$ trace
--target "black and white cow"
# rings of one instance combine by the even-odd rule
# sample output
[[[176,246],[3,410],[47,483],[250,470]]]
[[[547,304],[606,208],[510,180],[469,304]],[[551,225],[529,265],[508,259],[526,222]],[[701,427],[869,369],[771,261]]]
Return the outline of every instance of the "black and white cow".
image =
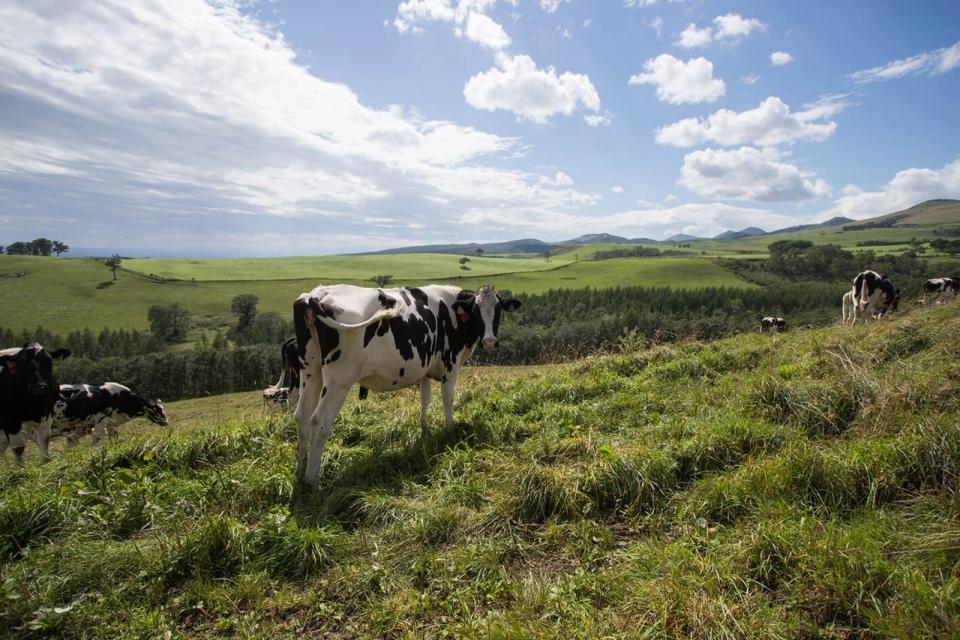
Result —
[[[853,282],[853,287],[852,291],[854,303],[854,321],[859,320],[866,322],[872,319],[879,319],[896,310],[900,300],[901,294],[887,277],[872,270],[867,270],[857,275]]]
[[[101,385],[80,384],[76,385],[61,385],[53,413],[52,435],[66,435],[70,447],[86,433],[91,433],[91,445],[95,446],[103,436],[116,437],[116,427],[142,415],[155,424],[166,426],[168,422],[162,402],[141,397],[125,386],[114,382],[106,382]]]
[[[955,298],[960,291],[960,280],[950,277],[943,277],[939,278],[932,278],[925,281],[923,285],[924,299],[926,303],[928,295],[933,295],[939,299],[945,295],[951,295]]]
[[[298,453],[297,476],[313,487],[317,486],[322,453],[336,417],[351,387],[357,383],[374,391],[392,391],[420,383],[421,427],[426,435],[432,380],[440,381],[447,428],[453,424],[453,405],[458,372],[478,342],[488,351],[496,349],[501,312],[518,309],[521,303],[515,299],[502,300],[489,285],[472,292],[457,287],[432,285],[419,288],[370,289],[346,285],[319,286],[294,303],[294,318],[299,354],[303,362],[300,397],[295,414],[298,427]]]
[[[53,371],[53,360],[69,357],[70,351],[66,349],[48,351],[39,342],[27,342],[22,347],[0,350],[0,423],[0,456],[12,445],[15,464],[20,465],[25,447],[24,427],[31,431],[40,451],[40,462],[45,463],[49,460],[48,445],[53,410],[57,397],[58,386]]]
[[[760,333],[775,332],[782,332],[787,330],[787,322],[781,317],[764,317],[761,321]]]
[[[295,336],[286,340],[281,347],[281,374],[276,384],[264,390],[263,395],[265,404],[296,404],[299,396],[301,365]]]
[[[842,325],[850,325],[854,324],[856,320],[855,313],[855,299],[853,290],[845,292],[842,298]]]

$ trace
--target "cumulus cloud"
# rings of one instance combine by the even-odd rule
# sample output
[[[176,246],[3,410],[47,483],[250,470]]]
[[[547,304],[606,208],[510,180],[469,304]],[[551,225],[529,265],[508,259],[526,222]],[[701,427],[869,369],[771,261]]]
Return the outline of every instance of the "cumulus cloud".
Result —
[[[82,234],[100,234],[85,243],[118,241],[117,247],[169,245],[184,237],[219,238],[225,226],[257,236],[268,229],[307,236],[305,229],[323,229],[322,237],[363,238],[371,221],[402,218],[406,229],[422,229],[423,241],[451,232],[451,211],[498,210],[518,220],[592,206],[599,197],[575,191],[569,184],[543,182],[541,174],[509,168],[510,157],[522,149],[521,141],[448,121],[427,119],[399,106],[382,109],[367,107],[347,85],[318,78],[302,65],[284,38],[228,1],[174,0],[161,4],[123,0],[85,5],[38,1],[0,8],[0,103],[20,105],[0,122],[0,208],[30,221],[34,210],[54,203],[86,221],[72,245],[82,245]],[[316,252],[370,248],[366,245],[319,243]],[[290,252],[294,243],[266,248],[267,252]],[[122,219],[122,235],[112,237]]]
[[[849,78],[858,84],[864,84],[900,78],[909,75],[925,73],[929,76],[933,76],[946,73],[960,66],[960,40],[952,45],[930,52],[925,52],[906,58],[900,59],[881,65],[849,74]]]
[[[501,25],[485,14],[469,12],[464,33],[468,39],[495,50],[503,49],[511,44],[511,39]]]
[[[416,33],[422,31],[421,23],[432,22],[444,22],[453,24],[455,34],[495,50],[503,49],[511,43],[511,39],[501,25],[485,14],[498,0],[460,0],[455,4],[448,0],[406,0],[400,4],[393,24],[400,33]]]
[[[781,51],[775,51],[770,56],[770,61],[772,65],[777,66],[782,66],[787,64],[793,61],[793,57],[790,53]]]
[[[775,201],[795,201],[826,197],[831,192],[827,183],[812,174],[782,160],[783,154],[773,148],[742,147],[734,150],[705,149],[685,155],[678,184],[701,196],[726,200]]]
[[[766,27],[761,21],[753,18],[744,18],[738,14],[731,13],[721,16],[717,16],[714,20],[714,26],[705,26],[700,28],[694,23],[689,23],[680,35],[676,43],[679,46],[686,48],[704,47],[714,41],[733,43],[748,35],[754,30]]]
[[[561,171],[558,171],[554,180],[555,184],[563,186],[569,186],[573,184],[573,179],[567,174]]]
[[[539,0],[539,5],[541,9],[548,13],[553,13],[557,11],[562,2],[568,2],[571,0]]]
[[[465,100],[474,108],[486,110],[507,110],[515,114],[519,120],[528,120],[541,124],[545,123],[556,114],[570,115],[580,106],[595,112],[600,110],[600,97],[587,75],[564,72],[560,74],[552,67],[539,69],[533,59],[526,55],[518,55],[514,57],[502,56],[498,57],[498,66],[477,74],[469,79],[464,88]]]
[[[938,169],[922,168],[910,168],[899,171],[889,182],[876,191],[865,191],[853,185],[845,187],[840,197],[834,201],[834,207],[820,216],[824,219],[839,215],[857,219],[868,218],[900,210],[930,199],[945,198],[960,198],[960,159],[953,161]]]
[[[584,115],[584,120],[590,127],[611,126],[613,117],[608,111],[603,113],[591,114]]]
[[[655,58],[647,60],[644,64],[644,72],[631,76],[628,82],[629,85],[652,84],[657,88],[656,94],[659,100],[673,104],[713,102],[725,94],[725,86],[724,81],[713,77],[713,63],[701,56],[684,62],[668,54],[661,54]]]
[[[657,38],[661,37],[663,26],[664,25],[662,17],[658,16],[651,21],[650,26],[655,30]]]
[[[687,118],[659,128],[654,136],[657,144],[679,147],[693,147],[709,141],[723,146],[744,145],[755,145],[766,146],[792,143],[799,140],[822,141],[828,138],[836,131],[837,123],[828,119],[850,104],[837,98],[807,105],[805,110],[793,113],[779,97],[771,96],[762,101],[757,108],[741,112],[722,108],[705,118]]]

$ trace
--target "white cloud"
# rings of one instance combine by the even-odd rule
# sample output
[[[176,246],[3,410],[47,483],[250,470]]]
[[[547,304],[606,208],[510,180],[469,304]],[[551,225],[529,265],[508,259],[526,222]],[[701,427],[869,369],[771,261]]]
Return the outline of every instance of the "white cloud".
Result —
[[[514,57],[502,56],[498,57],[498,66],[477,74],[469,79],[464,88],[464,95],[468,104],[478,109],[511,111],[521,120],[530,120],[541,125],[557,114],[570,115],[580,106],[595,112],[600,110],[600,97],[587,75],[568,72],[560,74],[552,67],[540,70],[528,55],[519,55]]]
[[[657,144],[679,147],[691,147],[707,142],[711,142],[725,146],[742,145],[755,145],[766,146],[792,143],[799,140],[822,141],[830,137],[836,130],[837,123],[828,119],[850,104],[836,99],[805,105],[806,110],[792,113],[788,105],[779,98],[772,96],[763,100],[757,108],[741,112],[721,108],[706,118],[687,118],[658,129],[655,135]]]
[[[651,6],[657,3],[657,0],[624,0],[624,6],[629,7]]]
[[[495,50],[503,49],[511,44],[511,39],[500,24],[484,14],[474,12],[470,12],[467,19],[465,33],[466,37],[472,41],[476,42]]]
[[[558,26],[556,30],[563,38],[568,40],[572,40],[573,36],[572,32],[570,32],[568,28],[562,28]]]
[[[612,123],[612,115],[608,112],[592,114],[584,114],[584,120],[590,127],[610,126]]]
[[[931,76],[942,74],[950,71],[960,66],[960,40],[950,46],[930,52],[924,52],[914,56],[893,61],[889,63],[852,73],[847,76],[858,84],[863,84],[900,78],[905,76],[924,72]]]
[[[700,29],[693,23],[689,23],[685,29],[681,33],[676,43],[680,46],[686,48],[702,47],[710,43],[713,38],[711,28],[707,27]]]
[[[569,186],[574,183],[573,179],[567,174],[561,171],[558,171],[554,180],[554,184],[562,186]]]
[[[960,198],[960,159],[951,162],[939,169],[921,168],[912,168],[901,170],[886,184],[877,191],[865,191],[853,185],[847,185],[843,190],[841,197],[835,200],[832,208],[819,216],[823,219],[839,215],[857,219],[872,217],[904,209],[929,199],[946,198]]]
[[[568,2],[571,0],[539,0],[539,5],[541,9],[548,13],[552,13],[557,11],[562,2]]]
[[[651,21],[650,26],[655,30],[657,38],[661,37],[663,26],[664,25],[662,17],[658,16]]]
[[[716,26],[714,36],[717,40],[730,39],[738,39],[747,36],[754,30],[758,29],[762,29],[766,26],[760,21],[753,18],[744,18],[738,14],[732,13],[717,17],[713,20]]]
[[[628,84],[654,84],[657,88],[657,96],[659,100],[673,104],[708,102],[714,102],[726,92],[723,80],[713,78],[713,63],[702,57],[694,58],[685,62],[667,54],[661,54],[655,58],[647,60],[644,64],[644,72],[630,77]]]
[[[622,194],[624,191],[624,187],[618,185],[616,186],[611,187],[611,192],[615,193],[616,194]]]
[[[782,154],[773,148],[742,147],[734,150],[705,149],[685,155],[678,184],[701,196],[726,200],[777,201],[795,201],[826,197],[831,192],[827,183],[810,173],[782,161]]]
[[[766,26],[759,20],[752,18],[744,18],[738,14],[731,14],[715,17],[714,22],[714,27],[706,26],[699,29],[695,23],[689,23],[680,35],[676,43],[679,46],[686,48],[704,47],[714,41],[721,42],[736,42],[750,34],[754,29],[762,29]]]
[[[582,28],[588,28],[590,27],[592,23],[592,19],[588,18],[584,20],[582,24]]]
[[[0,120],[0,207],[11,209],[4,193],[15,183],[24,218],[30,219],[29,206],[59,204],[86,221],[77,234],[102,232],[122,218],[126,246],[158,237],[211,237],[227,225],[256,235],[267,229],[301,230],[315,222],[333,237],[362,237],[368,220],[384,220],[404,211],[404,225],[420,225],[430,233],[450,235],[450,211],[498,210],[516,220],[539,219],[540,215],[590,207],[599,197],[575,191],[567,184],[544,182],[541,174],[507,168],[508,156],[523,150],[520,141],[447,121],[428,120],[400,106],[381,109],[366,106],[347,85],[320,79],[303,66],[284,38],[230,2],[121,0],[75,5],[63,12],[61,3],[39,1],[0,8],[0,93],[19,104],[16,121]],[[575,104],[600,105],[586,77],[540,72],[561,86]],[[346,247],[320,244],[315,251],[334,252]],[[283,218],[302,218],[297,228]]]
[[[755,84],[760,78],[760,76],[756,74],[748,74],[740,78],[740,82],[745,85],[751,86]]]
[[[772,65],[777,66],[782,66],[787,64],[793,61],[793,57],[790,53],[782,51],[775,51],[770,56],[770,61]]]

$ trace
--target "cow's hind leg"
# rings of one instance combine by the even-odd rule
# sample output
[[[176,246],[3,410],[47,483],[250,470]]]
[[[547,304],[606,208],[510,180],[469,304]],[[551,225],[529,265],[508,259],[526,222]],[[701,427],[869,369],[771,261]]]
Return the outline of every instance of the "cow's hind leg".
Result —
[[[302,480],[306,471],[310,440],[310,421],[317,408],[323,386],[323,376],[321,367],[307,365],[302,372],[299,395],[294,414],[297,425],[298,443],[296,477]]]
[[[456,369],[447,373],[442,382],[441,387],[441,391],[444,408],[445,426],[448,429],[453,426],[453,409],[456,387],[457,378]]]
[[[422,436],[425,439],[429,432],[428,423],[429,407],[432,397],[432,384],[430,378],[424,377],[420,382],[420,396],[421,402],[420,421]]]
[[[39,458],[40,464],[47,464],[50,460],[48,448],[51,428],[51,420],[45,420],[39,423],[34,432],[34,439],[38,446],[39,450]]]
[[[305,482],[315,489],[318,483],[322,454],[326,443],[332,432],[333,424],[349,392],[352,385],[335,384],[331,386],[326,386],[321,393],[321,397],[316,409],[308,424],[310,438],[306,469],[304,477]]]
[[[13,451],[14,465],[18,467],[23,465],[23,456],[26,444],[26,439],[22,430],[8,436],[10,445]]]

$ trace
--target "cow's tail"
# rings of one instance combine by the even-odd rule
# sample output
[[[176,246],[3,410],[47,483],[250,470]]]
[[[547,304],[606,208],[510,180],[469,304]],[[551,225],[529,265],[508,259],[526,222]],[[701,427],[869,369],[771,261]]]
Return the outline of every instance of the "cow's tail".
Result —
[[[310,298],[309,294],[303,294],[294,302],[293,309],[295,335],[300,361],[305,362],[307,344],[311,336],[308,317],[310,309]]]
[[[381,321],[382,319],[395,317],[399,314],[399,310],[394,307],[389,309],[383,309],[375,313],[368,319],[358,323],[343,323],[335,320],[325,315],[318,313],[314,314],[317,320],[330,328],[338,330],[350,330],[363,328]]]

